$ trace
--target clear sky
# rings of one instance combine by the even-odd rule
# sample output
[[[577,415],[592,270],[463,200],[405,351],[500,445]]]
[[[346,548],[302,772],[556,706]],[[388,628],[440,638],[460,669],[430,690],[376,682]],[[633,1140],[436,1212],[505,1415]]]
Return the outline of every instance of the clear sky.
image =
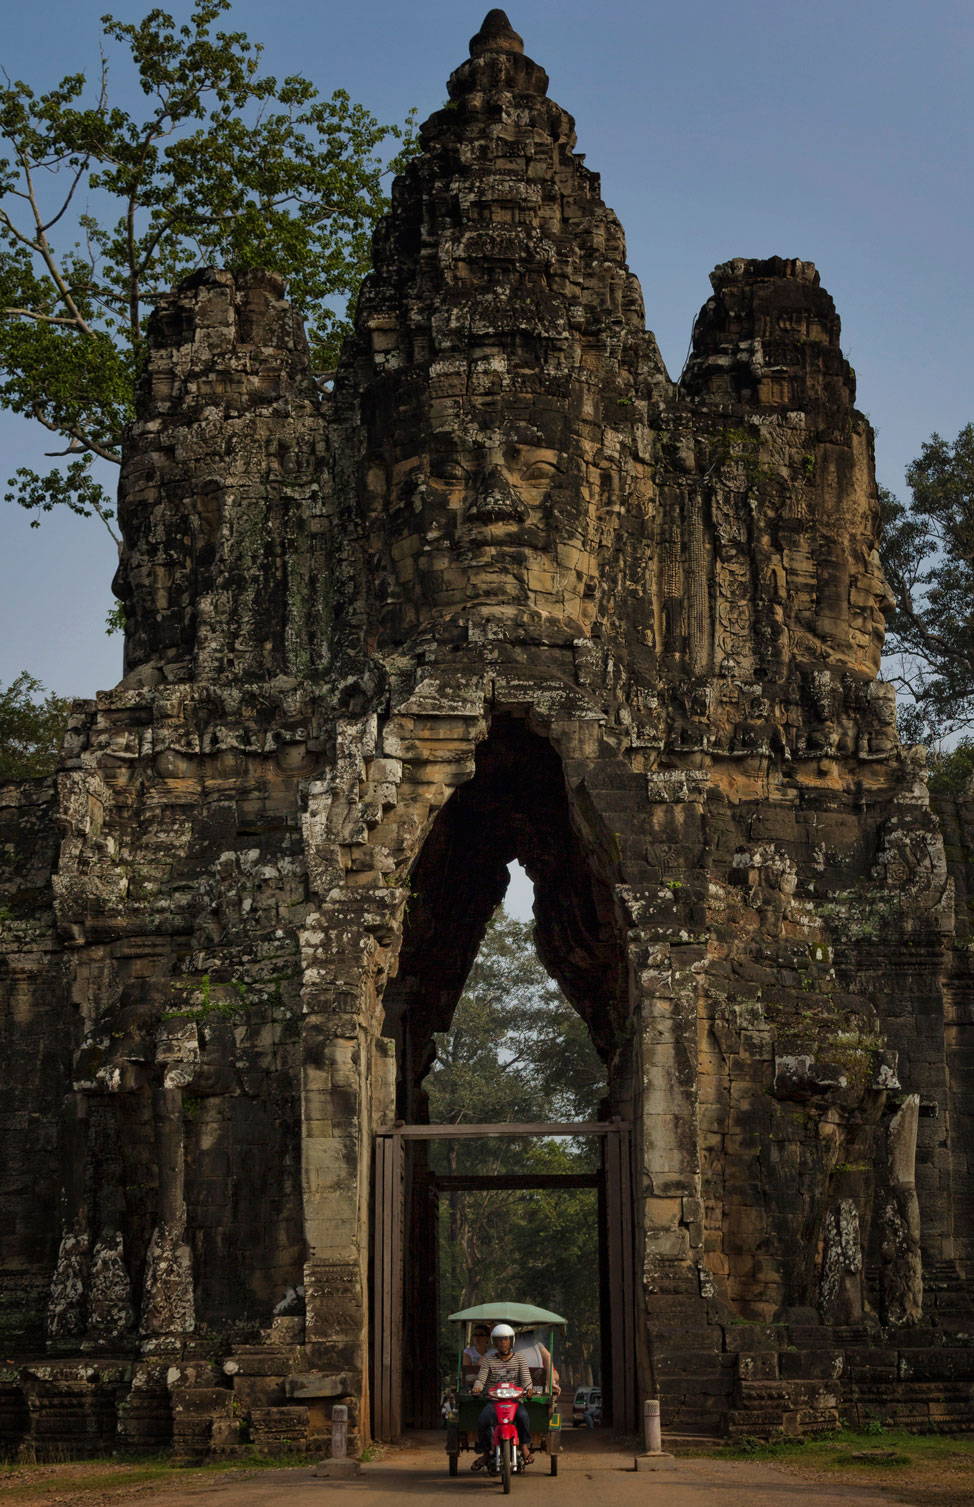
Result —
[[[710,268],[732,256],[795,256],[814,261],[843,318],[843,343],[858,375],[860,405],[878,429],[877,468],[881,482],[901,491],[904,467],[934,429],[950,437],[974,417],[971,164],[974,157],[974,5],[968,0],[682,0],[682,5],[578,0],[513,0],[507,10],[528,51],[550,74],[552,95],[576,117],[579,145],[626,229],[630,264],[642,282],[647,313],[673,377],[681,370],[695,313],[708,296]],[[445,101],[445,81],[489,7],[481,0],[359,0],[355,3],[236,0],[230,23],[266,45],[265,64],[276,73],[303,72],[326,94],[341,86],[383,120],[400,120],[413,104],[425,115]],[[91,695],[120,675],[120,641],[103,635],[115,549],[99,522],[49,516],[33,531],[27,514],[0,501],[0,683],[26,668],[60,694]],[[0,59],[7,73],[43,90],[67,72],[97,70],[100,16],[109,0],[50,0],[8,8]],[[26,423],[0,417],[0,462],[4,479],[19,464],[43,465],[41,445]],[[117,0],[112,10],[122,20],[140,20],[150,5]],[[174,0],[177,21],[190,15],[189,0]]]

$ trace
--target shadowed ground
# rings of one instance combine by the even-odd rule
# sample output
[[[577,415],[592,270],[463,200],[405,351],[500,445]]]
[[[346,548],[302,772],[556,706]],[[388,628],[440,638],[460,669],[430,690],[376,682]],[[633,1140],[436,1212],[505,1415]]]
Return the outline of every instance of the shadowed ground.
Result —
[[[657,1507],[826,1507],[847,1503],[865,1507],[894,1503],[923,1507],[967,1507],[974,1498],[974,1456],[967,1452],[893,1465],[880,1463],[886,1446],[879,1440],[875,1461],[848,1465],[839,1477],[809,1462],[740,1460],[684,1454],[669,1471],[635,1474],[632,1454],[618,1449],[610,1439],[569,1433],[557,1480],[550,1479],[542,1456],[525,1481],[514,1481],[512,1491],[526,1506],[547,1502],[564,1506],[626,1507],[638,1503]],[[155,1483],[124,1476],[121,1465],[113,1481],[105,1464],[72,1465],[16,1471],[0,1479],[0,1502],[23,1507],[52,1503],[62,1507],[126,1507],[150,1499],[153,1507],[176,1507],[199,1499],[202,1507],[315,1507],[345,1497],[363,1507],[380,1507],[418,1498],[449,1503],[488,1501],[501,1494],[499,1482],[470,1474],[468,1454],[457,1479],[448,1477],[440,1434],[418,1434],[365,1467],[360,1481],[339,1484],[315,1478],[309,1467],[262,1471],[188,1472]],[[871,1479],[881,1469],[884,1481]]]

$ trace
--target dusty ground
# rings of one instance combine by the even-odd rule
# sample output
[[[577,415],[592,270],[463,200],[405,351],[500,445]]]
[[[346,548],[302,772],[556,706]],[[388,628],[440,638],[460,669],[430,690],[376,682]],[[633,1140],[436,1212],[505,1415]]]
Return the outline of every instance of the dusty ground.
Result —
[[[635,1474],[632,1452],[620,1452],[609,1439],[580,1433],[567,1435],[557,1480],[551,1479],[543,1455],[511,1492],[527,1504],[551,1502],[559,1507],[636,1507],[817,1507],[878,1507],[895,1502],[910,1507],[971,1507],[974,1502],[974,1446],[966,1441],[955,1448],[939,1443],[927,1453],[881,1439],[869,1441],[864,1460],[850,1460],[837,1469],[830,1459],[743,1460],[695,1453],[679,1456],[672,1471]],[[0,1507],[227,1507],[318,1507],[347,1496],[359,1507],[390,1507],[408,1499],[475,1503],[500,1494],[499,1482],[469,1473],[470,1456],[463,1457],[458,1478],[448,1477],[441,1435],[424,1435],[386,1451],[381,1459],[365,1466],[359,1482],[337,1483],[315,1478],[309,1466],[273,1470],[217,1469],[174,1471],[157,1464],[126,1465],[95,1462],[15,1469],[0,1473]]]

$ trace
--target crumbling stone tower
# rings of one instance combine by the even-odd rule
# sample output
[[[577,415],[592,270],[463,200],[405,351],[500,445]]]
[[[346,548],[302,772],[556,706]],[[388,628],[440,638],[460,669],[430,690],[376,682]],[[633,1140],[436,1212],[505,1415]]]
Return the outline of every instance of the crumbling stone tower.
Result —
[[[966,1265],[974,1256],[971,995],[966,867],[971,804],[932,811],[920,760],[896,743],[892,691],[877,679],[886,593],[878,560],[871,429],[859,411],[834,308],[809,262],[736,260],[718,266],[679,382],[664,370],[615,219],[574,147],[574,128],[501,11],[490,12],[395,192],[331,393],[313,381],[301,327],[274,274],[199,273],[159,305],[119,494],[124,547],[116,585],[127,612],[125,679],[77,710],[56,780],[2,786],[6,1179],[2,1201],[6,1372],[0,1426],[8,1440],[145,1443],[174,1437],[180,1451],[324,1438],[334,1399],[348,1400],[359,1439],[369,1433],[370,1255],[375,1131],[424,1121],[432,1035],[448,1022],[513,857],[535,880],[538,947],[607,1062],[610,1120],[627,1139],[628,1396],[659,1392],[670,1418],[762,1432],[798,1414],[803,1428],[876,1407],[917,1422],[973,1416]]]

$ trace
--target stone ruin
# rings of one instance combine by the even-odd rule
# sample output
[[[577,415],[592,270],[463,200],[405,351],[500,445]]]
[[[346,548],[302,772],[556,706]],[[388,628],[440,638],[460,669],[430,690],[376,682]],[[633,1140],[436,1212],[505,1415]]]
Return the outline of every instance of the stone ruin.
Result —
[[[888,595],[879,563],[872,435],[839,343],[839,318],[811,263],[777,257],[718,265],[679,381],[662,364],[618,223],[575,147],[574,125],[501,11],[490,12],[395,192],[332,387],[315,381],[300,321],[274,272],[201,271],[158,304],[118,501],[124,543],[116,584],[127,618],[124,679],[76,706],[56,777],[1,785],[3,1128],[0,1445],[88,1449],[168,1445],[178,1453],[323,1444],[335,1400],[349,1405],[352,1448],[369,1438],[371,1181],[376,1128],[427,1116],[423,1078],[516,857],[535,883],[537,943],[545,965],[585,1020],[608,1071],[606,1115],[631,1129],[637,1395],[658,1395],[670,1427],[758,1434],[888,1416],[914,1427],[970,1428],[974,1420],[974,1036],[970,870],[974,800],[931,800],[920,754],[897,743],[893,690],[878,678]]]

